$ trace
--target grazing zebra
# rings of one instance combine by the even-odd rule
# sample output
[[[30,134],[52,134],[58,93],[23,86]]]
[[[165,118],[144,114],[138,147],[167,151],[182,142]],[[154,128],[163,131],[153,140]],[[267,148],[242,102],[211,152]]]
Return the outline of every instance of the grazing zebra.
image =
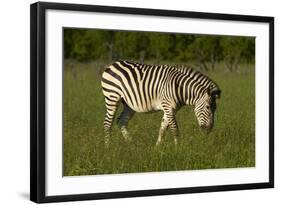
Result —
[[[108,146],[111,129],[119,102],[122,102],[124,108],[117,121],[123,136],[126,140],[131,140],[127,128],[128,122],[136,112],[148,112],[162,110],[164,113],[156,145],[160,144],[165,131],[169,127],[174,137],[175,144],[177,144],[178,128],[175,116],[177,110],[184,105],[194,105],[194,111],[200,127],[207,132],[212,130],[214,122],[214,115],[216,108],[216,99],[220,97],[221,92],[217,84],[206,76],[190,67],[182,66],[154,65],[150,65],[135,63],[127,61],[118,61],[106,67],[103,73],[101,82],[102,86],[102,90],[105,97],[106,114],[104,120],[105,144]]]

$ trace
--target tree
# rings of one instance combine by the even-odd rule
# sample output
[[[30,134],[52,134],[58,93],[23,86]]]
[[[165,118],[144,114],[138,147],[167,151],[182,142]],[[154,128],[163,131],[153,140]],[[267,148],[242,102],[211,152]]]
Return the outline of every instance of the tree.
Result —
[[[149,38],[149,48],[151,56],[149,57],[153,57],[158,63],[160,60],[169,59],[170,51],[172,49],[173,45],[173,38],[171,34],[157,33],[150,33],[148,34]]]
[[[242,54],[247,52],[248,44],[249,43],[248,38],[244,37],[240,37],[226,36],[228,37],[223,37],[221,40],[221,44],[223,52],[224,59],[226,64],[226,66],[230,72],[237,71],[239,66],[239,64],[243,56],[244,55]]]
[[[108,61],[112,61],[118,59],[131,59],[139,61],[150,60],[160,63],[160,61],[179,62],[195,62],[202,71],[214,71],[217,63],[221,61],[225,62],[227,69],[232,72],[237,71],[241,61],[246,62],[254,62],[255,56],[255,39],[252,37],[230,36],[203,35],[189,34],[174,34],[168,33],[146,32],[120,31],[92,29],[64,29],[64,58],[74,59],[80,61],[92,61],[102,59]]]
[[[191,58],[196,60],[197,64],[202,70],[209,71],[210,69],[208,65],[209,63],[211,66],[211,70],[214,71],[216,63],[220,60],[221,56],[220,47],[219,41],[220,43],[220,37],[216,36],[196,36],[194,42],[190,44],[189,48],[191,52]]]
[[[195,40],[195,36],[193,35],[180,34],[176,34],[175,37],[175,43],[174,41],[175,47],[175,52],[174,59],[184,62],[189,61],[193,61],[193,54],[189,47],[194,41]]]

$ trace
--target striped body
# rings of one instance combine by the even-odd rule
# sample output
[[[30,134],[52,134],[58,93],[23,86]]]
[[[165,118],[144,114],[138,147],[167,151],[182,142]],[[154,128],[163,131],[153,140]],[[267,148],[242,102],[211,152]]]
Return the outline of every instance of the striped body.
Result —
[[[105,99],[107,113],[105,118],[104,127],[107,141],[110,134],[110,131],[119,102],[123,102],[124,109],[119,118],[119,125],[125,138],[129,138],[127,128],[128,121],[133,116],[134,112],[150,112],[160,110],[164,111],[164,115],[159,133],[158,144],[161,140],[163,134],[167,127],[171,128],[176,140],[177,132],[177,125],[175,117],[175,112],[184,105],[195,105],[195,111],[200,127],[203,122],[200,122],[200,117],[205,120],[204,127],[213,127],[207,123],[213,124],[209,118],[213,118],[213,114],[215,109],[215,98],[219,96],[220,91],[217,85],[206,76],[190,67],[181,66],[155,65],[149,65],[134,63],[127,61],[117,61],[106,68],[102,75],[102,86]],[[205,107],[206,101],[209,105],[210,109],[210,113],[205,113],[201,111],[207,109],[202,107],[202,102]],[[200,107],[200,101],[202,101]],[[161,127],[163,132],[161,133]]]

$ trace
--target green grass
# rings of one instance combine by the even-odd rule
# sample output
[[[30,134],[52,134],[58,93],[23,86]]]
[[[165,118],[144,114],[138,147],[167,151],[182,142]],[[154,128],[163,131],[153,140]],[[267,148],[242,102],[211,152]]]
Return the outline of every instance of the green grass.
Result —
[[[103,120],[105,112],[104,99],[101,90],[99,73],[101,65],[93,63],[87,64],[75,64],[76,74],[66,64],[64,75],[64,123],[63,154],[64,160],[63,164],[65,176],[122,173],[185,170],[245,167],[255,167],[255,88],[254,65],[241,65],[241,73],[231,73],[222,71],[209,74],[212,79],[216,81],[222,90],[222,97],[218,102],[214,130],[207,136],[203,135],[200,131],[193,112],[193,108],[185,106],[177,113],[177,120],[180,131],[179,145],[175,147],[172,137],[168,131],[160,148],[155,146],[162,117],[162,112],[150,113],[136,113],[129,125],[129,130],[133,139],[130,143],[124,141],[115,122],[109,150],[104,148],[103,127]],[[121,113],[122,105],[121,105],[118,113]]]

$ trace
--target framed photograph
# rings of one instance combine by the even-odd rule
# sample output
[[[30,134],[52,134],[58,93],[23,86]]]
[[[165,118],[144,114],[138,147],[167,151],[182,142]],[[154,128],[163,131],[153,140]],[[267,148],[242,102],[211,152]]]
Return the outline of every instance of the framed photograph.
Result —
[[[40,2],[31,5],[31,108],[30,199],[36,203],[82,200],[192,193],[267,188],[274,188],[274,18],[272,17],[135,8]]]

